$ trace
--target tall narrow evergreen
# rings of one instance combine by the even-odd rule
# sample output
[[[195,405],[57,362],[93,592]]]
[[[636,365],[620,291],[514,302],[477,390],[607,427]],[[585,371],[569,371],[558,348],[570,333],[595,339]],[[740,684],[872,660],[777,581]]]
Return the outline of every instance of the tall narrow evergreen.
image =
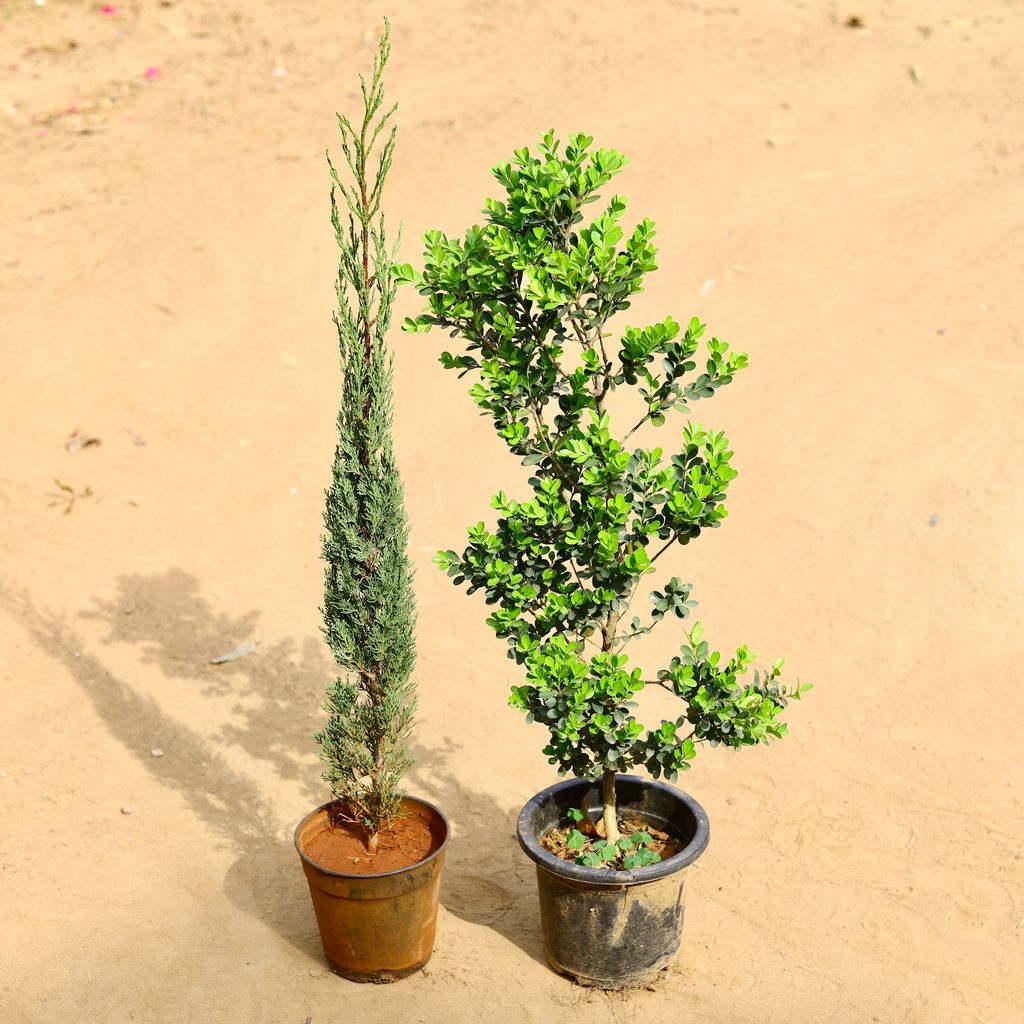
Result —
[[[406,742],[415,710],[413,682],[415,614],[403,487],[393,452],[391,432],[393,407],[392,360],[385,343],[396,287],[392,269],[398,243],[389,248],[380,207],[383,188],[394,150],[396,127],[388,124],[397,106],[383,110],[382,76],[390,52],[387,22],[369,83],[360,75],[364,110],[359,128],[339,113],[342,147],[351,178],[344,182],[330,159],[332,219],[340,252],[336,321],[344,375],[332,482],[326,494],[324,550],[325,570],[324,634],[342,673],[328,688],[324,708],[330,717],[315,738],[320,745],[324,779],[330,784],[339,817],[366,827],[369,852],[376,851],[378,834],[397,815],[401,799],[400,782],[412,763]],[[375,169],[370,170],[371,154],[383,134]]]

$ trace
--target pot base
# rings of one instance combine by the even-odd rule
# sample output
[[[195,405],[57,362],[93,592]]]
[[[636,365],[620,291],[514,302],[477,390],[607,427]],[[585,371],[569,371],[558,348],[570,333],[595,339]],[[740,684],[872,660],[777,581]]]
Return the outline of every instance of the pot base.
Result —
[[[547,960],[558,971],[586,986],[606,989],[637,988],[649,985],[675,958],[681,943],[685,894],[685,870],[639,885],[594,889],[579,880],[560,877],[538,864],[537,877]]]
[[[549,957],[545,957],[549,966],[553,971],[580,986],[606,991],[650,989],[656,984],[662,972],[668,969],[676,954],[672,954],[663,964],[652,971],[645,971],[643,975],[632,978],[600,979],[578,974],[554,961]]]
[[[358,983],[381,984],[389,984],[407,978],[421,971],[429,961],[431,953],[422,962],[402,970],[387,970],[368,972],[351,971],[327,958],[333,972],[349,981]]]

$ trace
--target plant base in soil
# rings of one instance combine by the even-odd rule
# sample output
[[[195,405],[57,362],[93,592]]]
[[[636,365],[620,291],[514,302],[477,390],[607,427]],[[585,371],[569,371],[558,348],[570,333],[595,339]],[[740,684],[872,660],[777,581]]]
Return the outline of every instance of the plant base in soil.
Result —
[[[398,817],[392,826],[379,832],[377,852],[371,855],[367,849],[365,829],[357,825],[334,824],[310,838],[303,849],[306,855],[317,864],[327,870],[344,874],[366,875],[379,874],[411,867],[428,857],[437,847],[437,842],[425,822],[420,817]]]
[[[647,833],[652,840],[646,846],[660,860],[665,860],[679,851],[685,844],[666,832],[637,818],[629,818],[619,821],[619,828],[622,836],[628,838],[637,833]],[[572,822],[564,827],[557,827],[548,832],[541,840],[541,846],[561,859],[572,862],[578,862],[582,850],[569,846],[569,837],[571,833],[580,829],[578,824]],[[597,826],[591,824],[586,832],[588,840],[592,842],[603,838],[603,830],[598,822]],[[607,867],[614,868],[621,866],[610,862]]]

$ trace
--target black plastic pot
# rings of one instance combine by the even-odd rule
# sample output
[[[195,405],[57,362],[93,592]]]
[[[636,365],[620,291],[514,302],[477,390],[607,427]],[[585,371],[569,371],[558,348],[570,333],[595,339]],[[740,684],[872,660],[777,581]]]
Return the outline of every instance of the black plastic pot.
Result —
[[[523,807],[517,825],[519,843],[536,865],[546,957],[553,968],[582,984],[614,990],[647,985],[674,959],[681,943],[684,909],[685,869],[701,855],[709,842],[708,815],[692,797],[666,784],[631,776],[618,776],[615,783],[619,817],[636,817],[684,842],[681,851],[659,863],[627,871],[582,866],[562,859],[542,847],[540,840],[553,828],[568,824],[567,810],[585,805],[595,821],[602,808],[600,784],[576,779],[557,784],[538,794]]]

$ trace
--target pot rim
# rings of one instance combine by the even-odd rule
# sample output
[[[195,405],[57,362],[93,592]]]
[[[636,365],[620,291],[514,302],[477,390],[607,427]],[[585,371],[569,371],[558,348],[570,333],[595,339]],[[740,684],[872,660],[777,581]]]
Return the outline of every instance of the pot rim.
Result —
[[[562,791],[576,787],[589,788],[596,784],[592,780],[573,778],[555,784],[538,793],[524,805],[517,822],[517,837],[524,852],[537,864],[553,874],[600,887],[618,887],[655,881],[675,873],[692,864],[704,851],[709,843],[710,831],[708,816],[699,803],[690,795],[666,783],[633,775],[617,774],[616,779],[638,784],[646,788],[659,790],[677,802],[685,805],[696,820],[696,831],[690,842],[674,855],[655,864],[628,870],[589,867],[564,860],[544,848],[533,831],[532,820],[537,810]]]
[[[386,872],[357,874],[336,871],[325,867],[312,860],[303,850],[300,843],[300,833],[307,822],[318,814],[327,810],[337,802],[330,800],[311,811],[300,820],[293,833],[294,845],[303,863],[319,873],[334,877],[348,879],[377,879],[400,875],[419,869],[435,860],[445,852],[451,835],[451,827],[447,816],[434,804],[422,798],[406,795],[403,799],[413,802],[428,809],[438,816],[444,825],[445,833],[444,838],[439,847],[428,856],[412,865]]]

